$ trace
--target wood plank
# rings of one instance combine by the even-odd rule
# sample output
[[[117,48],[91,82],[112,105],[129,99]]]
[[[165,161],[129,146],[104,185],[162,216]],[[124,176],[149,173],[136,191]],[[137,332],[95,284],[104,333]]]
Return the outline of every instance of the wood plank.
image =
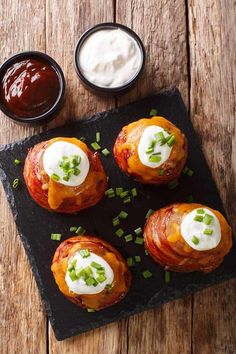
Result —
[[[16,229],[2,186],[1,185],[0,190],[1,224],[0,233],[1,254],[0,309],[2,319],[1,324],[1,330],[0,353],[6,353],[44,353],[46,350],[46,317],[39,296],[38,291]],[[1,0],[0,11],[1,57],[2,61],[19,51],[30,50],[39,50],[44,51],[45,45],[44,35],[43,37],[45,22],[45,13],[44,0],[38,0],[37,4],[24,0],[20,2],[12,0],[11,1]],[[0,114],[0,144],[9,143],[37,132],[40,130],[38,129],[24,127],[11,122],[2,114]]]
[[[236,28],[235,24],[236,12],[235,1],[216,1],[207,2],[203,0],[189,0],[189,7],[190,62],[191,66],[191,89],[190,93],[191,105],[191,114],[194,125],[200,136],[205,155],[210,166],[226,209],[231,224],[236,232],[236,207],[235,203],[236,193],[236,182],[235,178],[236,168],[236,144],[235,129],[236,85],[235,81],[236,67],[235,53],[236,41]],[[199,293],[194,296],[193,319],[193,353],[204,353],[227,354],[235,352],[236,344],[235,322],[236,316],[235,298],[236,280],[228,282]]]
[[[116,20],[132,28],[140,37],[143,41],[147,52],[147,56],[146,69],[136,88],[130,93],[118,99],[118,105],[135,100],[155,92],[176,86],[180,89],[185,102],[188,108],[188,72],[187,59],[186,34],[185,1],[161,1],[149,0],[147,3],[140,0],[131,1],[121,0],[117,0],[116,8],[117,10]],[[158,309],[152,310],[132,317],[128,319],[128,354],[144,353],[142,354],[190,353],[191,347],[191,331],[192,305],[191,296],[169,303]]]

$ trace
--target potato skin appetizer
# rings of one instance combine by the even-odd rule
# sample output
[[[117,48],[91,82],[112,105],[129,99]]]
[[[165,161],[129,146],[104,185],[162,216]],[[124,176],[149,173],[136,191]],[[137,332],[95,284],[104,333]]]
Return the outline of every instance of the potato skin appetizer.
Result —
[[[102,165],[98,154],[90,151],[85,143],[75,138],[67,138],[61,137],[39,143],[30,149],[26,158],[24,168],[24,179],[30,195],[40,206],[49,210],[64,213],[75,213],[94,205],[102,198],[106,188],[107,182],[107,178]],[[43,161],[44,154],[48,147],[53,146],[54,143],[68,143],[80,149],[87,157],[89,168],[86,178],[79,186],[70,186],[62,184],[57,181],[52,179],[46,172],[44,168]]]
[[[144,118],[123,127],[116,140],[113,151],[116,162],[123,172],[133,177],[138,181],[145,184],[166,184],[175,179],[179,176],[185,164],[187,157],[187,140],[183,133],[173,124],[165,118],[156,116],[151,118]],[[144,164],[140,158],[140,144],[145,131],[154,127],[155,126],[160,128],[164,131],[159,133],[168,135],[172,140],[172,145],[171,145],[168,158],[157,164],[157,167],[151,167]],[[160,141],[159,148],[163,148],[163,143]],[[146,146],[148,150],[148,145],[146,145]]]
[[[131,282],[131,274],[125,261],[119,252],[113,247],[105,241],[99,238],[90,236],[76,236],[68,239],[60,244],[56,251],[53,259],[51,268],[56,282],[60,290],[67,298],[67,299],[84,308],[96,310],[97,311],[113,305],[123,299],[129,290]],[[105,288],[101,291],[95,294],[81,294],[75,293],[69,289],[66,280],[66,272],[67,272],[70,259],[81,250],[89,252],[101,258],[108,263],[112,270],[114,277],[110,289]]]
[[[230,250],[232,246],[232,231],[226,220],[221,213],[208,207],[198,204],[194,204],[181,203],[171,205],[160,209],[150,216],[146,223],[144,231],[145,246],[152,258],[168,270],[180,272],[184,272],[201,271],[207,273],[212,271],[218,267],[222,262],[225,256]],[[193,213],[194,219],[188,224],[186,229],[184,224]],[[213,229],[215,224],[215,230],[218,224],[217,239],[212,237],[214,236]],[[200,237],[195,235],[198,231],[200,227],[204,229],[203,233]],[[216,242],[213,248],[207,249],[208,242]],[[199,250],[196,248],[201,247],[201,242],[204,247]],[[191,227],[195,234],[191,236]],[[186,237],[191,238],[186,243]],[[185,238],[183,237],[183,233],[186,233]],[[212,221],[214,217],[215,221]]]

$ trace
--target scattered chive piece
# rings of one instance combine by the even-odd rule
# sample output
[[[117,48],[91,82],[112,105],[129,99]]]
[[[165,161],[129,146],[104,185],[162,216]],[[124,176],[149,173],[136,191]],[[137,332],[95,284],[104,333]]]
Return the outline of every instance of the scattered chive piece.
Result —
[[[138,228],[134,230],[135,234],[137,235],[141,235],[142,233],[142,229],[143,228],[139,227]]]
[[[57,174],[53,173],[51,176],[51,179],[55,181],[59,181],[60,179],[60,178]]]
[[[101,149],[101,146],[96,142],[92,142],[94,143],[91,143],[92,148],[96,151]]]
[[[19,184],[19,179],[18,178],[14,179],[14,180],[12,184],[12,186],[15,190],[18,186]]]
[[[120,228],[115,232],[118,237],[120,237],[124,235],[124,230],[121,228]]]
[[[203,216],[201,215],[197,215],[194,217],[194,221],[201,222],[203,221]]]
[[[102,275],[106,274],[105,273],[105,269],[103,268],[99,269],[97,269],[97,274]]]
[[[143,277],[146,279],[150,278],[151,276],[152,278],[152,273],[148,270],[146,270],[142,272]]]
[[[171,147],[175,144],[176,140],[175,135],[171,135],[168,140],[167,143],[168,146]]]
[[[106,148],[105,148],[101,151],[104,156],[108,156],[110,153],[110,151]]]
[[[124,211],[121,211],[118,216],[119,217],[122,219],[126,219],[128,217],[128,213]]]
[[[132,257],[128,257],[126,260],[128,266],[130,267],[135,265],[135,264]]]
[[[205,215],[203,219],[203,223],[207,225],[210,225],[213,220],[213,216],[209,214],[205,214]]]
[[[83,142],[86,141],[86,138],[83,136],[78,139]]]
[[[51,236],[51,240],[55,240],[60,241],[61,239],[61,237],[62,235],[58,233],[52,233]]]
[[[86,284],[86,285],[90,286],[95,284],[95,279],[93,277],[89,277],[85,280]]]
[[[189,170],[188,168],[187,175],[191,177],[194,173],[194,171],[190,169]]]
[[[144,239],[141,237],[136,237],[135,241],[135,245],[136,244],[142,245],[144,243]]]
[[[76,233],[75,231],[76,235],[83,235],[84,234],[86,230],[81,226],[79,226],[76,231]]]
[[[157,163],[161,161],[161,157],[160,154],[153,154],[149,157],[149,161],[152,162]]]
[[[131,202],[131,198],[129,197],[123,199],[123,203],[126,204]]]
[[[113,290],[112,289],[112,284],[108,284],[105,286],[105,290],[106,289],[109,291]]]
[[[165,282],[166,284],[170,284],[170,272],[169,271],[165,271]]]
[[[164,174],[164,169],[161,168],[158,173],[159,176],[163,176]]]
[[[147,154],[152,153],[154,150],[155,144],[156,146],[156,141],[154,140],[152,141],[151,141],[149,146],[148,147],[146,151]]]
[[[73,268],[69,273],[69,275],[72,281],[73,281],[77,280],[77,275],[76,277],[75,271]]]
[[[81,249],[80,252],[80,256],[81,254],[82,258],[86,258],[90,256],[90,253],[88,249]]]
[[[124,237],[126,242],[129,242],[133,240],[133,238],[132,234],[129,234]]]
[[[131,191],[132,196],[135,197],[137,196],[137,189],[136,188],[132,188]]]
[[[204,210],[202,209],[198,209],[197,212],[197,214],[204,214]]]
[[[183,174],[186,174],[188,170],[188,167],[186,165],[183,170]]]
[[[191,241],[196,245],[199,244],[200,241],[198,237],[194,236],[193,236]]]
[[[204,231],[204,234],[208,235],[212,235],[213,233],[213,229],[206,228]]]
[[[95,279],[100,283],[102,283],[107,279],[105,275],[100,275]]]
[[[119,218],[117,217],[115,217],[112,221],[114,227],[119,225],[120,223]]]
[[[70,228],[70,232],[77,232],[75,231],[79,228],[77,226],[73,226],[71,227]]]
[[[111,188],[105,191],[105,195],[107,196],[115,194],[115,193],[113,188]]]
[[[186,200],[188,203],[192,203],[193,201],[193,196],[192,195],[188,195],[186,198]]]
[[[96,311],[94,310],[96,309],[89,308],[87,308],[87,312],[91,313]]]
[[[141,261],[141,257],[139,256],[135,256],[134,259],[135,257],[135,262],[138,263],[142,262]]]
[[[21,163],[21,161],[17,159],[15,159],[14,162],[15,165],[20,165]]]
[[[150,209],[149,209],[145,217],[147,220],[154,212],[154,210]]]
[[[156,140],[158,142],[162,141],[165,137],[164,136],[163,132],[159,132],[155,134]]]
[[[152,116],[156,116],[158,112],[157,111],[156,109],[151,109],[149,115]]]
[[[119,197],[120,195],[120,198],[124,198],[128,196],[129,195],[129,191],[122,191],[124,192],[120,193]]]
[[[168,183],[168,188],[171,190],[175,189],[179,184],[179,181],[176,179]]]
[[[123,192],[123,188],[121,187],[117,187],[116,190],[116,195],[118,196]]]
[[[101,132],[96,132],[96,142],[99,143],[100,141],[100,136],[101,138],[100,133]]]
[[[148,251],[146,249],[145,251],[145,255],[149,255]]]

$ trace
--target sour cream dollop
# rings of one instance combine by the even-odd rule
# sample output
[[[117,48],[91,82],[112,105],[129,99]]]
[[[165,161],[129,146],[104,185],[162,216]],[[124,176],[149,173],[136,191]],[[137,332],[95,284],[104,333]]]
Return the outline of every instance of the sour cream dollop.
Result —
[[[77,186],[83,183],[86,178],[89,170],[90,165],[89,160],[85,152],[81,148],[74,144],[63,141],[57,141],[48,146],[45,151],[43,157],[43,167],[48,176],[57,175],[60,179],[57,181],[60,183],[67,186]],[[67,181],[62,178],[65,176],[65,171],[60,167],[61,161],[62,163],[64,156],[70,159],[74,156],[78,156],[80,162],[78,167],[79,171],[78,175],[71,174],[69,180]]]
[[[84,268],[89,267],[93,271],[93,276],[96,280],[97,276],[96,268],[91,267],[91,262],[95,262],[103,267],[105,271],[105,275],[106,279],[101,283],[97,282],[99,283],[95,286],[91,285],[87,285],[85,281],[82,277],[79,279],[72,281],[68,270],[67,270],[65,278],[69,290],[77,294],[96,294],[101,292],[105,289],[106,285],[111,285],[114,279],[114,274],[112,269],[108,263],[101,257],[91,252],[87,258],[83,258],[80,253],[75,253],[75,255],[69,259],[69,265],[76,259],[75,270],[77,272]]]
[[[141,51],[136,41],[126,32],[120,29],[107,30],[100,30],[90,35],[85,41],[81,47],[77,59],[81,70],[86,79],[92,83],[100,87],[111,88],[119,87],[131,81],[141,68],[142,62]]]
[[[171,153],[172,147],[173,146],[170,147],[166,144],[161,145],[160,141],[155,144],[154,148],[152,153],[147,153],[149,146],[151,146],[152,142],[156,140],[156,134],[158,133],[162,133],[165,139],[166,138],[170,136],[162,127],[161,127],[154,125],[145,128],[138,145],[138,154],[139,158],[143,165],[153,168],[156,168],[163,164],[169,157]],[[158,162],[151,162],[149,157],[153,154],[158,154],[156,153],[160,153],[161,160]]]
[[[219,243],[221,239],[221,229],[219,221],[215,214],[206,208],[197,208],[192,211],[185,216],[181,224],[181,232],[182,236],[188,244],[190,246],[194,249],[199,251],[203,251],[212,249],[216,247]],[[199,220],[203,221],[198,221],[194,220],[197,216],[201,218]],[[205,212],[200,214],[196,212],[199,210]],[[210,219],[208,216],[205,215],[210,215]]]

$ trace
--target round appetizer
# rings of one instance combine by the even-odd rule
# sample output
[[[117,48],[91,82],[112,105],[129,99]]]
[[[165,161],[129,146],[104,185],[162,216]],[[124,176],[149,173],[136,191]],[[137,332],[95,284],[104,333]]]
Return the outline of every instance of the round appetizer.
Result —
[[[74,213],[94,205],[101,199],[106,188],[107,178],[100,160],[98,153],[92,153],[88,148],[86,144],[75,138],[69,138],[59,137],[35,145],[29,152],[26,158],[24,168],[24,178],[29,192],[32,198],[42,207],[52,211],[67,213]]]
[[[139,182],[147,184],[165,184],[175,179],[179,176],[187,158],[187,141],[183,133],[173,124],[163,117],[156,116],[149,119],[143,118],[124,127],[119,134],[115,143],[113,152],[117,163],[122,170],[129,175],[134,177]]]
[[[222,262],[226,254],[230,251],[232,244],[232,234],[231,229],[223,215],[219,212],[203,205],[194,203],[190,204],[183,203],[181,204],[174,204],[160,209],[150,216],[146,223],[144,232],[145,246],[152,257],[163,266],[170,270],[182,272],[200,271],[205,272],[210,272],[217,268]]]
[[[102,239],[90,236],[76,236],[68,239],[60,244],[55,253],[51,268],[56,282],[61,292],[71,301],[78,305],[91,311],[97,311],[113,305],[123,299],[130,288],[131,280],[131,274],[126,263],[120,253],[113,247]]]

